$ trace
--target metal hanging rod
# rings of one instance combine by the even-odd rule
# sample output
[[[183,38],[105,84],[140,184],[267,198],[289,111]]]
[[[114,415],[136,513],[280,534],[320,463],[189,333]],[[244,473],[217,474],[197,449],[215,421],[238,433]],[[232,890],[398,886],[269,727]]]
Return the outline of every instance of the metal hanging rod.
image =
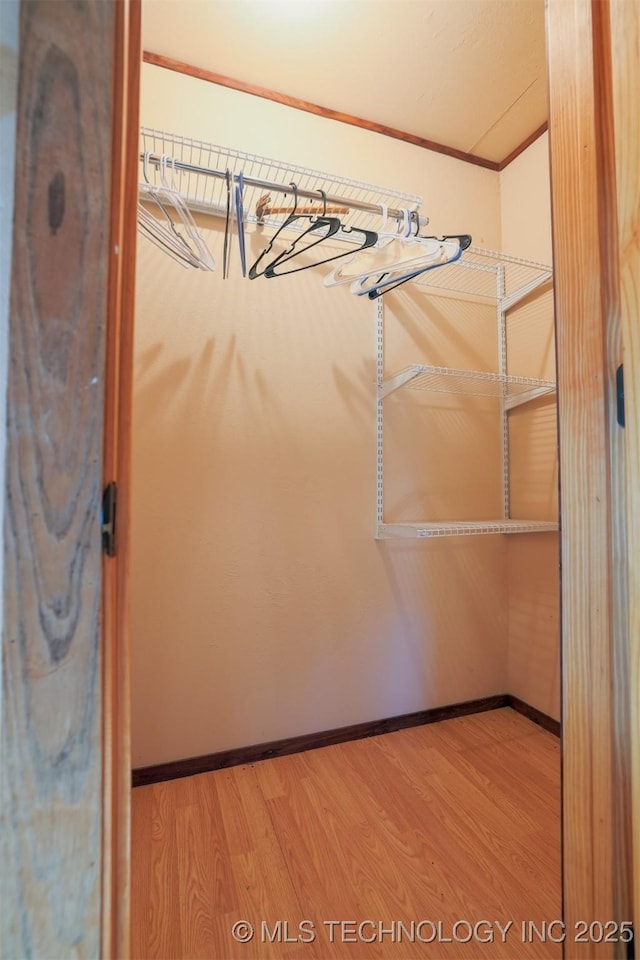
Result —
[[[298,197],[327,203],[333,205],[340,205],[357,210],[375,214],[381,214],[386,213],[392,219],[400,220],[404,218],[406,210],[390,207],[386,208],[382,205],[322,192],[298,188],[297,193]],[[167,165],[172,170],[177,170],[220,179],[226,179],[226,171],[205,167],[171,158]],[[243,175],[243,181],[246,186],[252,186],[283,194],[293,194],[292,185],[280,183]],[[160,168],[163,161],[160,155],[152,153],[140,154],[141,161]],[[414,224],[418,218],[418,223],[420,227],[427,225],[429,221],[428,217],[420,216],[415,209],[409,211]],[[236,174],[232,174],[234,180],[238,179]]]

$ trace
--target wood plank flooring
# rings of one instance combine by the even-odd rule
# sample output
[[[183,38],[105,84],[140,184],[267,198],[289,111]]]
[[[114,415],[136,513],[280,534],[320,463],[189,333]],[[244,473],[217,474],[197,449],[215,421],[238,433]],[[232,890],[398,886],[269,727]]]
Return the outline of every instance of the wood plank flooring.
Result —
[[[358,958],[493,958],[561,958],[560,926],[543,932],[543,923],[561,919],[559,740],[508,708],[133,790],[132,883],[133,958],[224,960]],[[234,941],[231,928],[239,921],[249,921],[255,933],[248,943]]]

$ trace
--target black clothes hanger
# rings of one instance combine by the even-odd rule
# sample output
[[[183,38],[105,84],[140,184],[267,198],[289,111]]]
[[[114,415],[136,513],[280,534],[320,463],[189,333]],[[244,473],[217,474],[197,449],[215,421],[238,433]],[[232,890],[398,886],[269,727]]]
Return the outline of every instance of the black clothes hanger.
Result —
[[[342,227],[340,220],[333,216],[327,217],[326,213],[327,205],[326,194],[323,190],[319,190],[323,200],[323,214],[310,216],[310,225],[292,241],[289,247],[284,250],[271,261],[264,270],[264,275],[268,278],[283,275],[275,272],[273,268],[279,263],[308,252],[312,248],[337,233]],[[308,235],[315,234],[315,238],[300,249],[299,245]],[[330,223],[330,227],[318,236],[316,232]],[[297,271],[286,271],[291,273]],[[309,264],[313,266],[317,264]]]
[[[339,228],[345,234],[360,234],[364,239],[359,247],[349,249],[317,261],[288,270],[276,270],[278,266],[291,260],[332,236],[337,230],[331,231],[303,249],[298,251],[295,248],[299,238],[294,241],[290,248],[282,253],[271,262],[264,271],[267,278],[283,276],[326,264],[342,257],[352,255],[374,245],[378,239],[378,233],[356,227],[344,227],[338,220]]]
[[[326,217],[327,199],[324,190],[319,190],[323,200],[323,212],[320,219],[332,222],[332,228],[312,242],[298,250],[298,243],[308,234],[318,229],[318,224],[312,225],[298,237],[294,239],[291,245],[269,263],[263,272],[267,278],[282,276],[319,266],[344,256],[359,252],[376,243],[378,238],[377,233],[359,228],[345,228],[336,217]],[[360,247],[344,251],[340,253],[306,265],[288,270],[276,270],[278,266],[308,251],[335,234],[339,230],[345,233],[357,232],[365,237]]]
[[[252,279],[265,275],[271,264],[267,264],[262,270],[257,269],[260,263],[271,252],[274,242],[281,232],[297,220],[309,220],[312,224],[303,232],[302,236],[319,229],[326,229],[326,233],[313,243],[307,245],[307,249],[335,234],[341,228],[341,223],[337,218],[297,213],[298,203],[298,189],[296,183],[291,183],[294,193],[294,206],[292,211],[273,236],[268,245],[261,253],[249,270],[248,277]],[[273,262],[278,261],[277,256]],[[297,240],[293,243],[294,247]]]
[[[469,235],[446,235],[440,238],[436,237],[428,237],[425,239],[432,239],[445,241],[450,240],[455,240],[457,239],[460,245],[461,252],[464,252],[472,244],[472,237]]]

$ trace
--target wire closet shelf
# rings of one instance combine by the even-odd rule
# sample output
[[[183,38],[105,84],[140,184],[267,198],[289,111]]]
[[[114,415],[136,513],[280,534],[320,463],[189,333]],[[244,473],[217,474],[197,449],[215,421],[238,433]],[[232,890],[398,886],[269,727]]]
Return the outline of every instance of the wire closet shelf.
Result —
[[[545,264],[504,254],[471,245],[455,263],[446,265],[422,275],[414,282],[432,295],[467,296],[487,303],[499,305],[505,312],[552,279],[552,268]]]
[[[234,177],[243,175],[245,222],[277,227],[282,223],[285,210],[292,210],[293,184],[296,185],[299,200],[307,200],[314,211],[321,212],[325,194],[328,207],[339,207],[344,226],[372,230],[381,227],[381,212],[387,209],[390,216],[400,220],[405,210],[415,214],[422,203],[421,197],[349,178],[232,149],[150,128],[141,128],[140,181],[162,186],[161,157],[169,157],[168,171],[175,189],[179,191],[191,211],[224,217],[226,210],[226,186],[227,170]],[[423,216],[420,220],[424,226],[427,221]]]
[[[383,225],[386,214],[400,221],[406,211],[418,217],[422,228],[428,224],[428,217],[419,214],[422,198],[417,195],[314,169],[273,159],[152,128],[142,127],[140,133],[140,183],[162,186],[161,158],[170,158],[164,172],[169,174],[172,184],[192,211],[223,217],[226,212],[226,174],[236,177],[243,173],[245,222],[279,228],[287,210],[291,210],[295,183],[299,198],[310,201],[309,210],[320,213],[326,196],[327,206],[339,209],[344,227],[377,231]],[[456,262],[422,274],[411,283],[432,294],[465,296],[497,304],[507,310],[552,277],[551,267],[471,245]],[[338,240],[351,241],[348,233],[339,233]]]
[[[501,398],[504,402],[508,410],[545,394],[555,392],[556,382],[525,377],[503,375],[495,373],[418,364],[414,364],[385,379],[380,387],[380,397],[384,398],[401,387],[426,390],[434,392],[464,394],[473,396]]]
[[[559,521],[517,518],[511,517],[509,418],[510,411],[540,397],[553,394],[556,388],[555,381],[508,375],[507,348],[507,315],[511,309],[538,291],[543,291],[552,279],[552,268],[546,265],[477,248],[470,247],[457,262],[431,271],[417,282],[425,296],[447,296],[463,300],[469,298],[491,304],[495,310],[498,353],[495,372],[452,368],[416,363],[389,374],[384,368],[384,304],[376,304],[377,334],[376,477],[376,516],[375,535],[377,539],[413,538],[417,539],[504,534],[546,533],[559,530]],[[497,519],[399,522],[387,522],[385,514],[384,479],[384,412],[386,399],[400,389],[418,389],[427,391],[495,398],[499,405],[497,410],[502,438],[502,517]]]
[[[558,530],[558,523],[554,521],[532,521],[509,519],[495,521],[469,521],[420,523],[383,523],[379,525],[378,539],[395,539],[399,538],[414,539],[421,539],[480,535],[554,532]]]

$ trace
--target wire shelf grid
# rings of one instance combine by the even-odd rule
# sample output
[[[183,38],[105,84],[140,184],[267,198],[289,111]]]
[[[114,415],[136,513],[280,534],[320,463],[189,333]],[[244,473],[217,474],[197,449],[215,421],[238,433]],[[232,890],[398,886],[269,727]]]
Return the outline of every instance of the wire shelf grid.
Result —
[[[551,279],[553,268],[544,264],[510,256],[482,248],[471,246],[465,251],[460,259],[456,262],[425,273],[414,282],[432,294],[463,294],[482,299],[489,303],[497,303],[502,299],[507,307],[511,300],[516,301],[527,292],[536,288]],[[503,289],[499,291],[498,272],[502,267],[504,282]]]
[[[286,214],[280,212],[281,208],[293,209],[293,188],[272,194],[270,208],[278,208],[280,214],[272,216],[268,213],[259,216],[258,205],[262,197],[270,192],[267,187],[247,184],[247,180],[257,180],[289,188],[294,182],[301,197],[306,192],[313,193],[313,207],[322,212],[322,192],[326,194],[328,206],[351,204],[340,216],[343,226],[374,230],[382,225],[381,212],[385,209],[417,211],[422,203],[421,197],[301,166],[287,163],[150,128],[142,127],[141,132],[140,180],[161,185],[160,157],[166,156],[171,158],[164,170],[172,186],[180,192],[192,210],[215,214],[224,214],[226,210],[226,171],[235,176],[242,173],[245,180],[244,205],[247,221],[276,227],[281,224]],[[357,208],[358,204],[372,207],[371,211]],[[144,163],[144,156],[150,157],[150,162]]]
[[[463,394],[475,396],[514,399],[520,396],[529,396],[534,390],[538,396],[555,391],[555,382],[532,378],[511,376],[488,372],[415,364],[407,367],[385,380],[380,388],[381,396],[387,396],[401,387],[447,393]]]
[[[416,523],[378,523],[377,538],[382,539],[394,538],[419,539],[479,535],[512,534],[551,532],[559,530],[559,524],[554,521],[531,521],[511,519],[497,521],[455,521]]]

